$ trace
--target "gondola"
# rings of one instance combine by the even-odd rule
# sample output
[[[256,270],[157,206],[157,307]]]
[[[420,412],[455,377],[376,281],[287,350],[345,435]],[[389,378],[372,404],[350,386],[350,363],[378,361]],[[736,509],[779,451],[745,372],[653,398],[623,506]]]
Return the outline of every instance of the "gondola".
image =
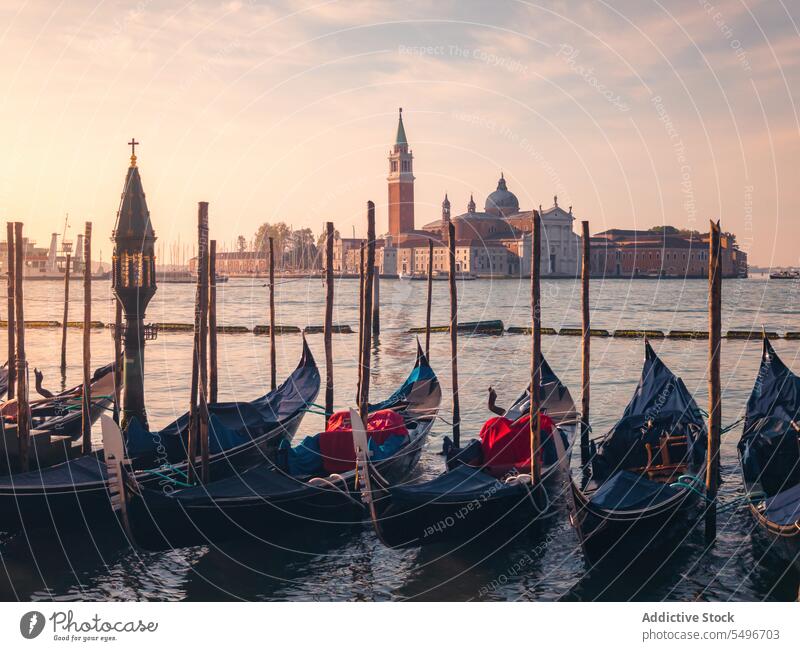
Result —
[[[672,373],[656,354],[649,343],[645,341],[645,359],[639,383],[621,418],[599,443],[592,445],[589,472],[574,471],[571,480],[571,504],[570,521],[577,531],[585,557],[589,562],[630,563],[659,557],[658,552],[687,532],[689,525],[698,514],[701,479],[704,475],[705,449],[707,441],[706,427],[701,411],[681,379]],[[581,474],[580,484],[575,479],[576,472]]]
[[[78,385],[47,398],[32,400],[30,407],[31,419],[30,424],[32,430],[47,431],[54,435],[75,440],[81,436],[82,430],[81,393],[83,385]],[[114,384],[114,363],[98,368],[90,379],[90,392],[91,400],[90,413],[91,423],[95,422],[102,412],[109,410],[113,406],[115,397]],[[16,437],[16,420],[3,419],[2,424],[5,435]]]
[[[293,373],[276,390],[249,402],[223,402],[209,405],[209,471],[212,478],[222,478],[262,463],[265,458],[276,453],[281,440],[291,440],[309,406],[316,398],[320,384],[320,373],[304,338],[301,361]],[[109,500],[107,472],[103,449],[92,454],[38,471],[0,477],[0,531],[13,532],[22,527],[86,527],[88,523],[113,522],[114,513]],[[137,481],[144,486],[169,491],[187,478],[186,447],[190,415],[185,414],[160,431],[149,431],[134,419],[127,427],[125,445]]]
[[[559,479],[568,468],[570,452],[575,438],[577,418],[574,402],[567,390],[543,358],[542,363],[542,407],[555,426],[549,436],[542,436],[542,482],[533,488],[530,482],[529,390],[524,391],[503,416],[490,419],[483,427],[481,440],[474,439],[462,448],[455,448],[449,440],[445,440],[446,470],[432,480],[412,484],[395,482],[383,474],[374,462],[365,455],[359,457],[363,498],[368,505],[373,525],[381,541],[389,547],[420,546],[443,541],[467,541],[486,534],[511,538],[532,525],[539,525],[554,515],[553,502],[559,488]]]
[[[767,550],[800,568],[800,442],[798,416],[800,409],[800,378],[789,370],[775,352],[766,336],[763,341],[763,355],[754,387],[748,400],[743,434],[738,444],[741,471],[751,513],[769,543]]]
[[[238,535],[277,535],[281,532],[312,531],[315,538],[362,521],[365,514],[356,485],[355,458],[349,412],[337,412],[329,419],[326,431],[306,438],[294,447],[283,444],[275,462],[268,461],[231,477],[166,493],[143,485],[123,468],[124,485],[119,488],[125,500],[125,511],[129,532],[139,546],[148,549],[159,549],[219,542]],[[368,431],[376,466],[382,475],[398,481],[407,476],[417,464],[441,402],[441,390],[436,376],[418,344],[416,364],[401,387],[386,400],[369,406]],[[113,423],[105,422],[105,428],[113,427]]]

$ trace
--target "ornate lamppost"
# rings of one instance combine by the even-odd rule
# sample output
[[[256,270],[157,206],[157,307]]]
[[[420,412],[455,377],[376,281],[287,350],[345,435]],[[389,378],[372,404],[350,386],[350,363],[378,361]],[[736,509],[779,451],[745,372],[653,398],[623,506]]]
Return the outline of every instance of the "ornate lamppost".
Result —
[[[154,245],[156,238],[153,230],[138,168],[135,148],[139,143],[133,139],[128,143],[131,147],[131,156],[112,240],[114,244],[112,288],[124,311],[125,324],[121,335],[124,341],[124,355],[121,428],[125,431],[134,418],[147,427],[147,419],[144,401],[144,350],[145,340],[154,337],[155,332],[144,324],[145,309],[156,291],[156,283]]]

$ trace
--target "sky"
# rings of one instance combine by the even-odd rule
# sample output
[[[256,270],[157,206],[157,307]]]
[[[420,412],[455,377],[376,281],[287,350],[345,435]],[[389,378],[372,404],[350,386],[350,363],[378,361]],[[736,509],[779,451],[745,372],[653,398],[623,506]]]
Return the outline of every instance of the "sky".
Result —
[[[24,221],[26,234],[46,246],[51,232],[63,232],[65,213],[70,214],[70,239],[90,220],[108,261],[111,235],[130,152],[127,142],[135,136],[140,169],[156,234],[163,246],[195,239],[197,201],[210,201],[211,236],[230,248],[240,233],[249,240],[260,223],[282,221],[320,233],[329,219],[342,234],[366,233],[366,200],[375,201],[378,232],[387,230],[387,155],[394,138],[399,106],[414,155],[417,226],[438,218],[445,191],[456,213],[464,212],[471,192],[480,207],[502,172],[523,209],[552,205],[554,195],[595,233],[610,228],[646,228],[666,224],[705,231],[711,218],[736,235],[754,265],[799,265],[800,125],[796,100],[800,89],[800,5],[785,0],[548,2],[510,0],[413,2],[257,1],[210,2],[5,0],[0,6],[0,126],[0,219]]]

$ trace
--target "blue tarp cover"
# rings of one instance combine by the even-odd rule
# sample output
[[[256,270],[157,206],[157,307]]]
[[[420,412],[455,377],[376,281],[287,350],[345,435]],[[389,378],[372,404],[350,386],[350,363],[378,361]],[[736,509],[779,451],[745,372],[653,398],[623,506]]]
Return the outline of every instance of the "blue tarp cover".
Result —
[[[517,484],[505,484],[485,472],[470,466],[461,465],[429,481],[408,485],[391,487],[394,502],[410,504],[425,504],[434,501],[441,503],[461,503],[475,500],[479,502],[516,495],[524,495],[527,490],[525,486]]]
[[[284,455],[283,459],[279,456],[278,465],[291,475],[299,477],[327,474],[323,472],[323,466],[319,443],[319,434],[305,437],[303,441],[294,447],[285,441],[281,441],[279,455]],[[393,435],[388,437],[382,445],[378,445],[372,438],[368,442],[372,462],[382,461],[392,456],[408,441],[408,437],[403,435]]]
[[[222,402],[209,405],[209,449],[212,454],[231,449],[274,428],[276,423],[284,421],[307,407],[309,401],[315,398],[320,382],[320,375],[305,341],[303,356],[296,370],[276,390],[249,402]],[[163,446],[171,462],[183,461],[186,455],[185,449],[190,417],[186,413],[159,431],[149,431],[139,423],[130,424],[126,432],[126,447],[129,458],[144,457],[155,454],[158,446]]]
[[[743,434],[738,445],[742,460],[744,474],[748,483],[759,481],[764,491],[772,496],[800,482],[800,444],[797,432],[792,425],[792,421],[797,421],[800,408],[800,378],[790,371],[774,351],[769,341],[765,337],[760,369],[748,401]]]
[[[780,525],[791,525],[800,521],[800,484],[797,485],[766,500],[765,504],[766,508],[764,514],[770,521]]]
[[[687,461],[698,465],[704,459],[707,435],[704,419],[695,401],[684,384],[658,357],[648,342],[646,346],[646,355],[639,384],[621,418],[602,440],[592,463],[594,478],[600,482],[619,470],[644,466],[647,462],[645,443],[658,444],[661,433],[668,432],[674,436],[686,435],[688,439],[689,455]],[[647,429],[648,422],[653,426]]]
[[[673,488],[668,484],[659,483],[637,474],[624,470],[617,473],[602,484],[589,500],[592,505],[608,510],[635,510],[654,506],[673,497],[681,489]]]

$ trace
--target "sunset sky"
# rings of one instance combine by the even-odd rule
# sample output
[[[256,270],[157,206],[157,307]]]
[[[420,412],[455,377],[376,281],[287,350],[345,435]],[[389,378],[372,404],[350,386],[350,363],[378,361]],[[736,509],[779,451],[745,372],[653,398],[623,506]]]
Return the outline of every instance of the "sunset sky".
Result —
[[[239,233],[250,239],[260,222],[280,220],[321,233],[323,221],[331,219],[343,234],[365,233],[365,201],[376,201],[379,233],[386,230],[387,159],[400,105],[415,158],[417,226],[437,218],[446,191],[456,213],[464,212],[471,191],[480,207],[502,171],[523,208],[552,204],[554,194],[595,232],[614,227],[643,228],[664,224],[705,230],[710,217],[735,234],[755,265],[800,265],[800,130],[796,101],[800,86],[800,7],[781,0],[570,2],[445,2],[301,2],[30,1],[5,0],[0,7],[0,134],[0,219],[24,221],[27,234],[46,246],[51,232],[61,232],[66,211],[72,219],[71,237],[91,219],[106,261],[132,135],[141,143],[136,153],[159,242],[193,241],[197,201],[210,201],[212,236],[231,245]]]

